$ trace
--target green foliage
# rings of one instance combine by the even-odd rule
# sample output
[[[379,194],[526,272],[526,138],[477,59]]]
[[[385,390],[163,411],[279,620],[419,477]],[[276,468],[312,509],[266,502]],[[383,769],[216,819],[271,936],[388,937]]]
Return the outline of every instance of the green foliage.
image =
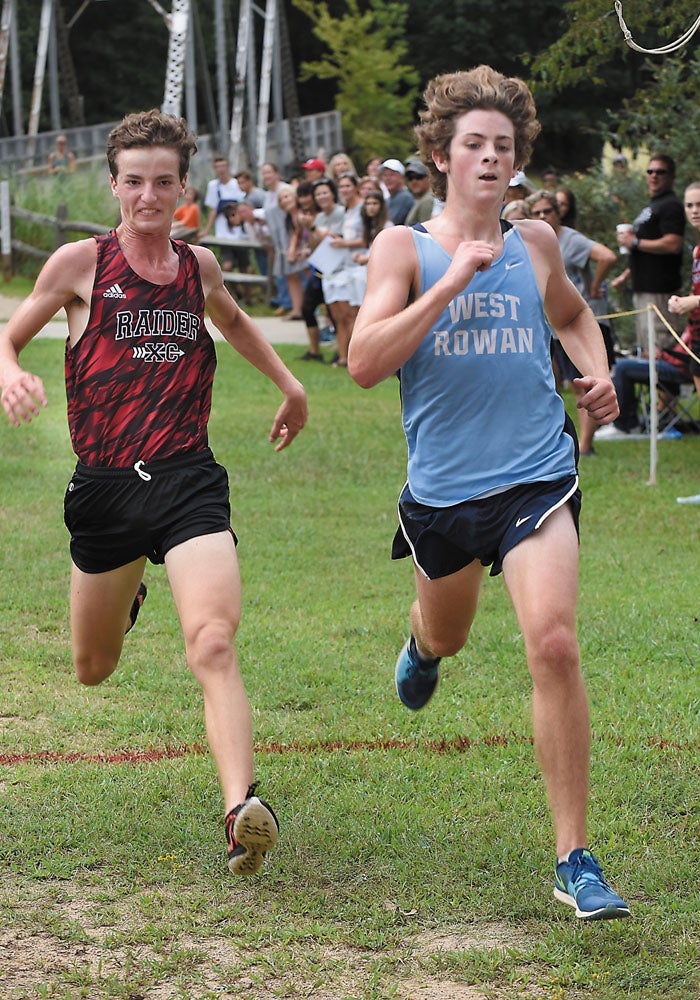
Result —
[[[115,3],[71,3],[62,5],[66,23],[79,14],[68,34],[69,44],[79,92],[84,100],[85,117],[88,124],[119,120],[125,113],[160,105],[163,99],[169,34],[163,18],[153,5],[142,0],[120,0]],[[43,0],[22,0],[17,5],[23,93],[22,101],[25,111],[30,107],[40,19]],[[41,111],[41,129],[51,129],[49,101],[45,87]],[[66,103],[66,89],[63,85],[61,92],[63,122],[73,126]]]
[[[407,53],[404,31],[407,17],[407,4],[380,0],[371,0],[370,8],[362,14],[357,0],[347,0],[347,11],[338,17],[332,16],[326,3],[317,4],[309,0],[294,0],[294,4],[311,19],[314,34],[326,45],[327,52],[322,58],[302,63],[302,79],[332,80],[337,82],[336,108],[341,112],[348,150],[362,162],[379,150],[391,150],[393,155],[403,158],[411,151],[410,131],[416,97],[417,73],[402,61]]]
[[[107,226],[115,225],[118,214],[118,207],[110,188],[105,161],[78,167],[75,173],[53,176],[16,173],[12,182],[12,200],[16,207],[54,218],[60,205],[67,206],[67,220]],[[12,223],[13,237],[31,246],[49,253],[56,248],[56,231],[54,227],[30,220],[15,218]],[[42,263],[37,257],[26,255],[17,250],[14,254],[14,265],[18,272],[28,277],[35,277]],[[86,233],[67,230],[64,238],[69,241],[85,238]]]
[[[39,175],[15,174],[12,184],[12,195],[14,206],[55,217],[58,204],[67,206],[69,219],[112,226],[118,213],[118,205],[111,191],[106,161],[103,157],[99,162],[79,166],[74,173],[52,176],[47,174]]]
[[[560,3],[555,0],[503,0],[490,6],[478,0],[453,0],[448,4],[427,3],[423,0],[408,0],[410,14],[406,34],[412,61],[420,73],[423,84],[437,74],[469,69],[483,62],[508,75],[523,76],[523,53],[536,52],[553,43],[564,28]]]
[[[617,134],[621,143],[634,149],[645,147],[650,152],[664,152],[673,156],[677,166],[677,188],[680,192],[691,181],[700,179],[700,109],[697,98],[700,87],[700,55],[694,53],[691,58],[669,57],[657,64],[645,63],[649,78],[649,85],[635,93],[634,98],[624,102],[617,126]]]
[[[623,65],[634,68],[639,66],[640,56],[627,45],[610,0],[568,0],[561,6],[569,25],[558,39],[545,50],[528,59],[533,76],[547,86],[560,90],[575,85],[592,82],[606,88],[610,87],[612,73]],[[667,43],[688,29],[697,17],[697,4],[692,0],[659,0],[652,4],[639,0],[623,3],[624,19],[635,43],[647,48],[655,48]]]
[[[570,0],[562,5],[568,24],[565,30],[547,49],[526,59],[530,66],[533,77],[541,86],[558,90],[590,81],[603,83],[600,73],[602,66],[607,69],[622,39],[616,20],[610,17],[610,0]]]
[[[644,64],[649,84],[623,103],[621,111],[608,119],[609,137],[618,146],[648,153],[661,152],[672,155],[677,165],[676,192],[681,198],[687,184],[700,178],[700,110],[697,103],[697,94],[700,87],[700,56],[694,54],[690,59],[670,57],[655,65],[650,62]],[[567,176],[566,182],[575,193],[579,210],[577,227],[588,236],[616,250],[614,227],[617,222],[632,221],[648,202],[645,173],[631,170],[625,179],[606,173],[599,164],[586,171]],[[615,322],[615,330],[621,343],[626,344],[633,336],[633,322],[627,318]],[[618,309],[628,309],[631,305],[622,291],[620,298],[613,296],[612,303]],[[690,256],[687,252],[684,262],[684,286],[690,283]],[[620,258],[620,271],[625,259]]]
[[[662,70],[668,60],[688,61],[700,37],[696,36],[676,57],[654,57],[653,63],[627,45],[610,0],[569,0],[562,6],[567,26],[553,43],[524,57],[545,129],[544,138],[547,142],[547,131],[564,129],[572,136],[577,125],[590,161],[595,144],[591,137],[604,135],[606,128],[619,136],[628,132],[630,112],[656,101],[654,66]],[[663,0],[653,5],[638,0],[623,4],[625,20],[635,42],[645,48],[655,48],[674,40],[687,30],[698,16],[697,4],[688,0]],[[658,131],[652,119],[647,135]],[[668,109],[674,107],[675,101],[669,100]]]

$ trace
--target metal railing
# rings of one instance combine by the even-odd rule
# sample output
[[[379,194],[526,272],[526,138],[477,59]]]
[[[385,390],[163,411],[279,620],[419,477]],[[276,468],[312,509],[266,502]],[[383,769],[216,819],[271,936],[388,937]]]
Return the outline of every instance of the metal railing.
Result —
[[[87,161],[104,156],[107,136],[117,121],[84,127],[43,132],[35,136],[0,137],[0,176],[8,176],[20,170],[40,172],[46,168],[48,154],[55,149],[56,135],[66,135],[69,148],[78,161]],[[329,155],[343,149],[341,115],[337,110],[299,118],[307,156]],[[276,162],[284,174],[295,164],[290,124],[286,119],[269,123],[266,159]],[[212,176],[211,160],[219,150],[216,136],[203,134],[198,137],[198,153],[192,163],[191,180],[201,185]],[[245,150],[249,148],[248,138],[244,128],[242,144]]]

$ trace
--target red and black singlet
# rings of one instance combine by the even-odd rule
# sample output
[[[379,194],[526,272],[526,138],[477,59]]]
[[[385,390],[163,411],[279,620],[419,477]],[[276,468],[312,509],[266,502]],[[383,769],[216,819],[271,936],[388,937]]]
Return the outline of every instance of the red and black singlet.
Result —
[[[122,252],[115,231],[97,238],[97,263],[88,324],[76,347],[66,344],[65,369],[69,429],[75,454],[88,466],[126,467],[206,447],[216,357],[214,344],[204,324],[204,295],[196,256],[186,243],[171,242],[180,260],[176,280],[163,286],[146,281],[133,271]]]

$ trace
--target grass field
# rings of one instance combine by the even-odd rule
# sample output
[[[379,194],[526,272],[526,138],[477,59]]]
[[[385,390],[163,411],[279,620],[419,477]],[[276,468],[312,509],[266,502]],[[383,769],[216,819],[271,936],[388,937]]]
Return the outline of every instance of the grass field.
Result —
[[[179,629],[162,567],[148,569],[149,598],[116,674],[98,689],[81,688],[73,677],[69,651],[67,535],[62,523],[62,497],[73,463],[66,427],[61,343],[39,340],[26,349],[24,362],[46,381],[51,404],[29,428],[0,423],[0,529],[2,533],[0,644],[4,693],[0,706],[0,997],[4,1000],[123,998],[127,1000],[315,998],[319,1000],[574,1000],[686,1000],[700,996],[698,865],[700,856],[700,645],[698,570],[700,508],[677,506],[675,497],[700,490],[700,436],[660,444],[657,486],[647,486],[648,448],[644,442],[606,443],[581,468],[583,491],[580,635],[594,727],[590,837],[610,879],[633,908],[631,920],[584,925],[552,898],[552,833],[531,741],[530,691],[523,646],[501,579],[487,581],[469,647],[444,664],[440,689],[426,711],[409,714],[393,691],[393,663],[404,638],[412,587],[411,566],[388,559],[405,459],[395,381],[363,393],[340,371],[295,362],[298,347],[279,351],[308,385],[309,427],[287,452],[275,454],[266,439],[279,394],[226,347],[221,350],[210,439],[218,459],[229,469],[244,591],[244,615],[237,642],[253,712],[260,786],[281,819],[282,839],[259,878],[234,881],[226,869],[219,791],[205,739],[199,688],[186,669]]]

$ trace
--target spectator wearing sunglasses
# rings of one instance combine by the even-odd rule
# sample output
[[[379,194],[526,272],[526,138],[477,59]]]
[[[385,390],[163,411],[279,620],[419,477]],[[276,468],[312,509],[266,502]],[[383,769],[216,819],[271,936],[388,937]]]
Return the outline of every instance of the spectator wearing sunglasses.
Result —
[[[427,168],[422,162],[416,159],[406,160],[405,167],[406,171],[405,176],[408,187],[415,200],[405,219],[405,225],[410,226],[427,221],[434,215],[435,199],[431,189],[431,183]]]
[[[634,309],[643,310],[654,304],[672,326],[678,330],[680,318],[669,311],[668,300],[671,295],[677,294],[682,285],[681,267],[685,217],[683,204],[673,191],[675,175],[675,162],[671,156],[664,154],[653,154],[650,160],[647,172],[647,186],[650,198],[649,203],[634,220],[630,232],[618,232],[617,240],[622,253],[627,255],[628,268],[611,283],[614,288],[620,287],[631,277]],[[648,312],[641,312],[636,315],[636,331],[638,346],[643,349],[647,345]],[[659,339],[664,338],[667,332],[662,320],[654,313],[656,332]]]

